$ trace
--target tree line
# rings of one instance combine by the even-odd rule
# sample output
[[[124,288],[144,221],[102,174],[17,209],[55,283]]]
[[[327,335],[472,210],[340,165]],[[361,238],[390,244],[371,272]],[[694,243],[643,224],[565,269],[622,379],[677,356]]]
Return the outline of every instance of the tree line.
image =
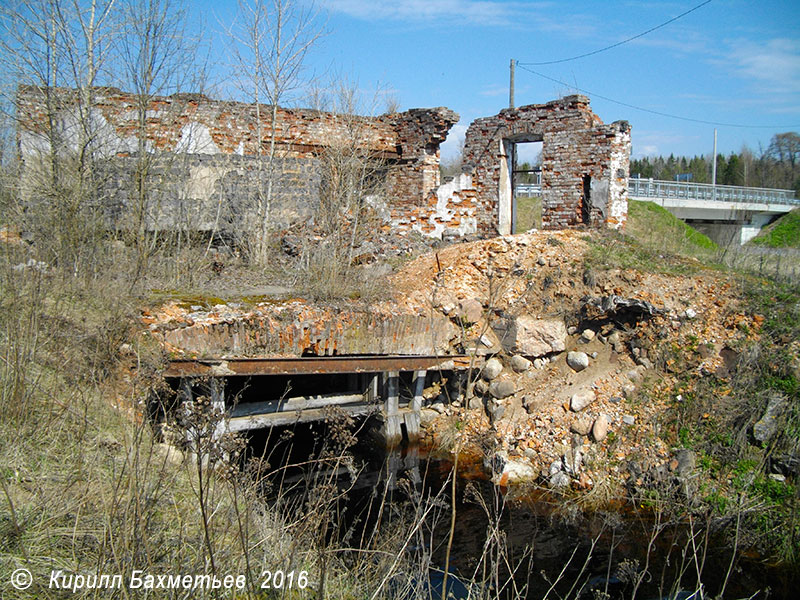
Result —
[[[773,136],[768,147],[757,152],[745,146],[739,153],[731,153],[727,156],[719,153],[716,158],[716,182],[720,185],[729,185],[789,189],[793,189],[796,193],[800,193],[800,134],[793,132],[785,132]],[[669,157],[655,156],[631,159],[630,166],[631,177],[651,178],[661,180],[687,179],[696,183],[712,183],[712,159],[710,155],[687,157],[670,154]]]

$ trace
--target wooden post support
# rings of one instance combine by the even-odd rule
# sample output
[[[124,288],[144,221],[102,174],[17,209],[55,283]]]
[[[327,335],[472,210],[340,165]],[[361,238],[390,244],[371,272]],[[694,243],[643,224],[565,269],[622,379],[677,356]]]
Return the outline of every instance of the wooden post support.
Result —
[[[423,401],[423,393],[427,372],[426,370],[419,370],[414,372],[413,383],[414,396],[411,403],[411,408],[415,413],[419,413],[421,409]]]
[[[387,446],[391,447],[399,444],[402,440],[402,425],[403,421],[402,417],[399,413],[399,371],[390,371],[382,374],[384,382],[384,434]]]
[[[217,419],[214,431],[212,434],[213,439],[218,439],[227,432],[227,428],[225,398],[225,378],[213,378],[210,383],[210,394],[211,404],[213,411],[214,418]]]

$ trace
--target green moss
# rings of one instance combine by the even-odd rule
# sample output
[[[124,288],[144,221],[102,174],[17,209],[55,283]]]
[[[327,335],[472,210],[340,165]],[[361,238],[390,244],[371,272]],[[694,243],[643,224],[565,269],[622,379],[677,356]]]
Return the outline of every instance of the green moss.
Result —
[[[800,248],[800,208],[797,208],[784,215],[775,222],[766,228],[755,238],[750,243],[757,245],[773,248]]]

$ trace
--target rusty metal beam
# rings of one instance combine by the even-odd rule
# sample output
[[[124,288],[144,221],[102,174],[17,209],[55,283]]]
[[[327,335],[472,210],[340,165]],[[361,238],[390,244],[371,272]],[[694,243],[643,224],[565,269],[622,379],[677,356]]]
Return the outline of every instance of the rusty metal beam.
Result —
[[[209,359],[183,360],[172,360],[164,373],[164,377],[216,377],[272,375],[296,375],[379,372],[392,371],[412,371],[441,368],[445,370],[458,369],[465,369],[469,367],[470,357],[466,355],[424,356],[420,355],[386,356],[356,356],[273,358]]]

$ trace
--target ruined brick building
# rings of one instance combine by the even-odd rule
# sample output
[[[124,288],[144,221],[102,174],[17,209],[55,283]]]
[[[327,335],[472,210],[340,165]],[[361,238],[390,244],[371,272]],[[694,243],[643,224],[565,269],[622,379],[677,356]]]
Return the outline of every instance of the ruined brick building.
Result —
[[[515,147],[520,142],[542,141],[543,227],[558,228],[580,225],[622,227],[626,217],[631,127],[624,120],[607,126],[591,111],[587,97],[571,96],[545,104],[503,110],[496,116],[478,119],[470,125],[466,135],[462,175],[440,186],[439,147],[459,116],[448,108],[418,109],[375,117],[356,117],[306,109],[278,109],[272,138],[270,107],[213,100],[201,95],[177,95],[152,98],[141,122],[136,97],[112,88],[97,88],[81,122],[77,118],[75,90],[50,90],[50,115],[65,146],[76,148],[82,122],[91,126],[91,152],[109,167],[102,183],[106,217],[110,226],[123,226],[135,198],[130,184],[140,146],[138,132],[143,131],[145,151],[165,158],[153,166],[157,201],[147,217],[150,229],[181,227],[199,231],[240,229],[252,221],[252,195],[264,173],[258,162],[273,142],[276,156],[273,173],[274,205],[269,213],[278,227],[311,218],[318,203],[322,179],[321,158],[327,150],[356,137],[365,157],[381,161],[385,190],[381,198],[371,198],[388,228],[401,233],[413,231],[432,237],[485,236],[510,233],[515,203],[512,182]],[[18,142],[22,165],[23,194],[35,194],[31,178],[38,156],[48,154],[51,140],[45,125],[50,121],[42,89],[21,86],[18,93]]]

